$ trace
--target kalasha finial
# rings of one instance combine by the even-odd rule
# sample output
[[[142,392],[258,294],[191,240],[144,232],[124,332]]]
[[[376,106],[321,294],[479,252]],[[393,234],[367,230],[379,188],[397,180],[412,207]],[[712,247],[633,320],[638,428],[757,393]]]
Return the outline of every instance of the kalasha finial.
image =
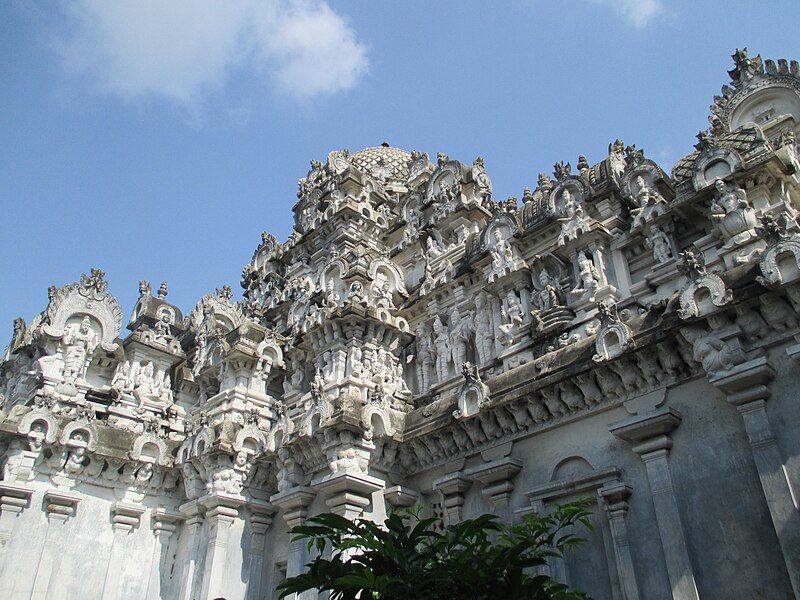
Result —
[[[390,147],[390,145],[387,141],[383,141],[381,144],[381,147],[388,148]]]
[[[165,299],[168,294],[168,289],[167,282],[163,281],[160,285],[158,290],[157,295],[159,299]]]

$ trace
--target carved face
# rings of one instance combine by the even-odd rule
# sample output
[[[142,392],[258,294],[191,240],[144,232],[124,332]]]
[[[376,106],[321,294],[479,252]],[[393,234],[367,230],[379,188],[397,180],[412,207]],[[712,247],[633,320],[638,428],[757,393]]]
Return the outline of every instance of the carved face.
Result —
[[[145,375],[150,376],[152,376],[154,371],[153,364],[149,363],[145,366],[144,371]]]
[[[543,287],[549,283],[549,276],[546,270],[542,270],[539,275],[539,281]]]
[[[562,200],[563,200],[565,204],[569,204],[572,200],[572,195],[568,188],[563,191],[562,196]]]
[[[80,331],[85,334],[89,332],[90,330],[90,320],[88,316],[86,318],[85,316],[81,322],[80,329]]]
[[[646,183],[641,175],[636,176],[636,184],[639,191],[644,191],[647,187]]]
[[[498,229],[497,228],[494,232],[494,237],[495,239],[498,243],[502,241],[502,234],[500,230]]]
[[[716,179],[715,184],[715,189],[721,194],[723,194],[727,192],[726,186],[725,186],[724,182],[720,179]]]

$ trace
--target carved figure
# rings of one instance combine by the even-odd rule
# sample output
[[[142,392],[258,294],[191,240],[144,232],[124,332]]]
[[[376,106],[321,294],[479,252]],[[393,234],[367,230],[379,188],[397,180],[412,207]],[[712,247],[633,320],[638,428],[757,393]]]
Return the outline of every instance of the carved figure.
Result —
[[[447,378],[448,370],[448,365],[451,354],[450,339],[446,326],[442,322],[438,315],[433,322],[433,331],[434,339],[433,341],[436,353],[436,373],[438,382],[442,382]]]
[[[577,256],[578,275],[580,282],[580,286],[574,291],[588,294],[591,299],[594,295],[601,282],[601,276],[591,259],[590,260],[582,250]]]
[[[642,175],[638,175],[635,179],[635,183],[637,190],[636,194],[630,198],[636,204],[636,208],[631,210],[631,215],[633,219],[631,227],[632,231],[644,225],[649,222],[656,216],[663,213],[665,203],[666,199],[657,192],[648,186]]]
[[[556,307],[561,306],[558,289],[555,281],[549,274],[546,268],[543,268],[539,274],[538,279],[538,288],[533,295],[532,300],[534,306],[537,311],[546,311]]]
[[[72,325],[67,327],[62,338],[64,362],[63,376],[65,381],[73,383],[82,378],[95,350],[99,343],[98,335],[92,330],[90,318],[86,315],[78,325]]]
[[[659,264],[663,264],[669,261],[674,257],[669,239],[665,233],[657,226],[653,225],[648,236],[645,241],[646,246],[652,250],[654,260]]]
[[[721,179],[716,179],[714,184],[716,193],[716,197],[710,208],[710,218],[717,223],[718,229],[724,241],[733,244],[740,244],[745,242],[755,235],[755,229],[758,223],[755,210],[751,207],[743,190],[735,185],[730,191]]]
[[[513,249],[509,243],[505,240],[500,229],[495,229],[493,233],[494,241],[490,251],[492,262],[491,271],[489,275],[489,281],[492,282],[501,277],[514,271],[515,265]]]

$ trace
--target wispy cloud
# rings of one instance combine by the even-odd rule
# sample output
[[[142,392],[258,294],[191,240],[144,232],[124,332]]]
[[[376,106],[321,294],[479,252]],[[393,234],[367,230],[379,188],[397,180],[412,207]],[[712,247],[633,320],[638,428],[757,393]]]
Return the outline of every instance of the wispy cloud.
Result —
[[[664,11],[664,7],[661,0],[589,0],[596,4],[601,4],[610,7],[632,25],[638,28],[642,28],[646,26],[656,17]]]
[[[368,68],[366,48],[343,18],[320,0],[97,0],[74,0],[62,6],[66,15],[54,45],[68,71],[85,79],[95,91],[133,101],[152,98],[165,99],[185,108],[196,110],[209,95],[223,91],[234,73],[244,71],[269,79],[282,93],[303,99],[352,89]]]

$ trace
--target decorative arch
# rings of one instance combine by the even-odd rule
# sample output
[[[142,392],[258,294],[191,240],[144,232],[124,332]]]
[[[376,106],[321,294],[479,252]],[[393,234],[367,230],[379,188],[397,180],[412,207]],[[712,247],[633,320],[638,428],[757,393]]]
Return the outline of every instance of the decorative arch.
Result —
[[[716,147],[714,148],[709,148],[702,152],[695,162],[693,167],[692,182],[694,189],[698,191],[711,185],[713,185],[716,179],[723,179],[732,173],[743,168],[744,162],[740,154],[736,151],[732,149],[723,147]]]
[[[37,433],[33,430],[35,424],[40,422],[45,425],[43,442],[50,444],[56,442],[58,438],[58,423],[51,413],[40,410],[34,410],[27,413],[21,420],[17,428],[17,432],[24,435],[29,435]]]
[[[481,236],[481,244],[483,249],[487,250],[494,245],[493,239],[494,231],[500,229],[505,241],[509,241],[511,237],[517,234],[520,228],[517,218],[514,214],[506,212],[501,212],[495,214],[484,230]]]
[[[134,440],[129,456],[132,460],[157,464],[161,466],[172,466],[173,460],[163,439],[151,433],[145,433],[140,435]]]
[[[762,275],[757,280],[766,287],[785,285],[800,278],[800,238],[793,236],[781,240],[765,249],[760,258],[759,265]],[[795,260],[786,264],[782,259],[789,254]]]
[[[90,451],[94,451],[96,447],[96,433],[93,426],[76,421],[72,421],[65,426],[62,431],[59,439],[59,443],[64,446],[83,447]],[[78,435],[85,437],[86,441],[75,440]]]
[[[563,459],[557,463],[551,474],[550,481],[569,480],[573,480],[592,473],[596,471],[589,461],[583,457],[578,455],[574,455]]]
[[[373,435],[376,439],[384,436],[389,437],[395,435],[396,430],[392,423],[391,417],[385,408],[373,404],[369,404],[363,410],[361,420],[365,429],[374,429]],[[381,429],[375,429],[373,424],[376,420],[379,421]]]
[[[368,273],[373,280],[377,278],[379,273],[383,274],[387,279],[394,290],[398,293],[404,296],[408,295],[405,285],[404,276],[401,270],[393,263],[384,257],[380,257],[373,260],[370,265]]]
[[[255,454],[263,452],[267,446],[267,440],[262,430],[253,424],[249,424],[239,431],[233,445],[234,450],[238,452],[243,450]]]
[[[717,307],[721,307],[729,303],[732,299],[732,292],[725,285],[721,278],[715,274],[709,273],[692,281],[684,288],[679,297],[680,307],[677,312],[682,319],[707,315]],[[707,297],[702,296],[704,289],[707,293]]]

